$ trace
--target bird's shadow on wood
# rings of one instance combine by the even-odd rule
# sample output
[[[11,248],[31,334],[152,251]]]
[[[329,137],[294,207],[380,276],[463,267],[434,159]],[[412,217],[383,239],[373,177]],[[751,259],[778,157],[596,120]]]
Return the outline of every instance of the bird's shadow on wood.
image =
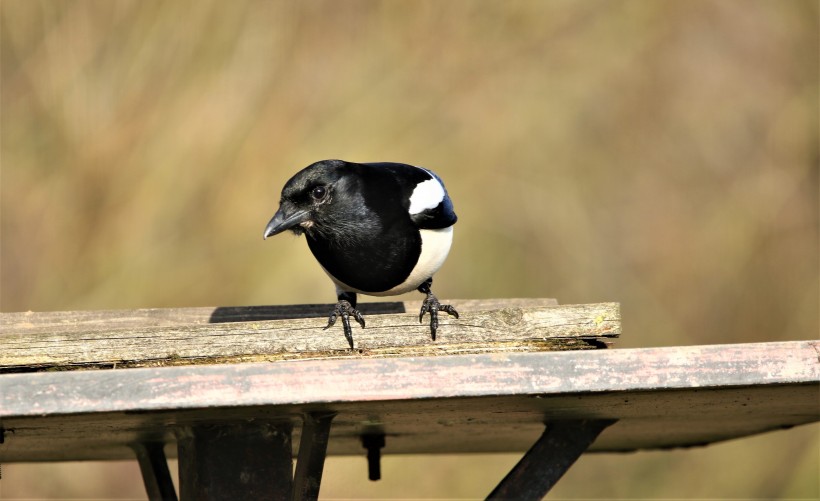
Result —
[[[280,305],[258,306],[242,306],[220,307],[215,308],[209,319],[209,323],[243,322],[305,318],[328,317],[333,310],[334,304],[310,304],[308,305]],[[357,307],[362,314],[379,314],[406,313],[404,302],[377,302],[375,303],[360,303]]]

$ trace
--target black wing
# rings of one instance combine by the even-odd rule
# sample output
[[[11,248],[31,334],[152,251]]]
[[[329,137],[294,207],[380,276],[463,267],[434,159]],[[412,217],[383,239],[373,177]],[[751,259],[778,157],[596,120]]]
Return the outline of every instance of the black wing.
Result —
[[[457,217],[454,211],[453,204],[440,177],[429,170],[405,164],[384,162],[380,163],[369,163],[364,165],[376,167],[390,171],[394,176],[399,185],[402,195],[404,209],[410,211],[410,200],[416,187],[422,183],[433,179],[440,184],[444,192],[444,196],[439,204],[435,207],[426,209],[420,212],[410,215],[412,221],[419,229],[440,229],[449,227],[456,223]]]

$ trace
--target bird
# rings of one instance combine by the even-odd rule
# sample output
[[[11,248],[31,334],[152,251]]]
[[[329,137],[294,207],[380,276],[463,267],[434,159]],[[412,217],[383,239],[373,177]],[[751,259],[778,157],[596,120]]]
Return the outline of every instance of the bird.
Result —
[[[429,312],[431,337],[435,342],[438,325],[438,312],[444,312],[458,319],[458,312],[453,306],[441,303],[431,290],[434,275],[444,263],[452,244],[453,227],[457,220],[453,205],[441,178],[430,170],[407,164],[390,162],[360,163],[332,159],[315,162],[293,175],[283,187],[278,209],[264,229],[263,240],[289,230],[297,235],[305,235],[310,251],[336,287],[337,302],[324,329],[328,329],[340,318],[350,349],[354,348],[350,316],[364,329],[365,319],[356,308],[358,294],[374,296],[392,296],[416,290],[426,295],[419,312],[419,323]]]

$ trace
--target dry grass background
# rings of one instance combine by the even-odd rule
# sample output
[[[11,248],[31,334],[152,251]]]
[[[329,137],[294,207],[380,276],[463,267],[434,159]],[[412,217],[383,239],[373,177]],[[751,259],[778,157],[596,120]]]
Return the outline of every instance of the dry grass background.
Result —
[[[570,302],[621,301],[624,319],[623,347],[809,339],[818,335],[818,89],[818,2],[814,0],[573,1],[261,1],[3,0],[0,4],[1,162],[0,309],[9,311],[331,302],[334,291],[300,239],[281,236],[263,243],[261,230],[275,210],[281,184],[298,169],[320,158],[403,161],[433,168],[445,179],[460,218],[454,248],[435,285],[440,297],[547,296]],[[819,498],[817,425],[689,451],[585,456],[552,493],[553,498]],[[322,492],[325,497],[474,498],[484,496],[517,460],[515,455],[467,457],[387,457],[381,483],[366,482],[364,458],[331,459]],[[138,498],[144,496],[135,463],[5,466],[1,498]]]

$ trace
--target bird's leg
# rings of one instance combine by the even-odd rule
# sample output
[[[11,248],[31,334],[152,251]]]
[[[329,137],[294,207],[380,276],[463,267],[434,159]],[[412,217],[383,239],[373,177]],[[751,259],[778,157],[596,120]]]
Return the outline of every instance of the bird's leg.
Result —
[[[443,311],[456,318],[460,317],[454,307],[450,305],[442,305],[431,290],[432,278],[428,278],[425,282],[420,285],[417,290],[427,295],[422,304],[419,317],[419,322],[422,322],[424,314],[429,311],[431,317],[430,322],[432,340],[435,341],[436,337],[436,333],[438,326],[438,312]]]
[[[338,297],[338,302],[329,317],[328,323],[324,330],[335,324],[337,317],[341,317],[343,326],[344,334],[349,344],[351,349],[354,349],[351,325],[348,318],[352,315],[355,320],[359,323],[362,328],[365,328],[365,321],[362,315],[356,308],[357,297],[356,293],[348,292],[339,292]]]

